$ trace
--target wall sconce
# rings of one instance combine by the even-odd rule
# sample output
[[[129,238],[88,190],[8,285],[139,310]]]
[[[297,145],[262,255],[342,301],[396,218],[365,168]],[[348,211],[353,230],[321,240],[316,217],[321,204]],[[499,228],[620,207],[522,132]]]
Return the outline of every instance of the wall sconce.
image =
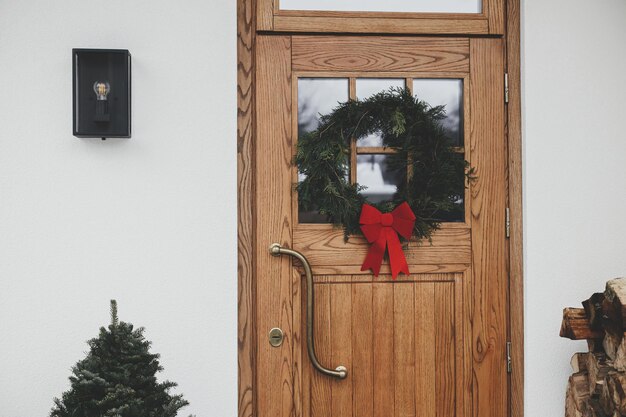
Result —
[[[73,135],[82,138],[99,137],[103,139],[108,138],[131,138],[131,56],[128,50],[82,49],[73,49]]]

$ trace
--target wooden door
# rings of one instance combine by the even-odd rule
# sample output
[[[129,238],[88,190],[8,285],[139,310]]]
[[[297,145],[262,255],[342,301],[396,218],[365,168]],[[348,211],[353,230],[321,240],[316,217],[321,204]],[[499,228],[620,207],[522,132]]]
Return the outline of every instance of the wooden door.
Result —
[[[504,51],[502,38],[456,38],[257,35],[256,48],[255,92],[256,102],[255,125],[255,284],[256,374],[256,416],[261,417],[395,417],[508,416],[507,339],[508,286],[506,236],[506,155],[504,99]],[[326,223],[303,223],[294,186],[298,176],[292,161],[298,134],[298,98],[306,82],[314,79],[339,80],[347,86],[347,98],[358,96],[357,87],[362,79],[384,79],[403,80],[406,87],[415,89],[422,80],[456,80],[461,89],[461,141],[459,148],[476,172],[465,193],[463,216],[454,222],[444,222],[430,242],[411,242],[405,252],[412,275],[393,281],[386,263],[378,278],[359,270],[369,246],[359,235],[344,243],[342,232]],[[303,273],[299,264],[286,257],[271,257],[267,248],[274,242],[301,252],[310,260],[314,276],[315,306],[315,343],[320,362],[331,368],[341,365],[348,367],[348,378],[341,380],[322,375],[313,368],[307,356]],[[283,330],[285,337],[281,347],[270,346],[267,333],[275,326]],[[353,146],[353,159],[361,153]],[[365,149],[364,154],[385,151]]]

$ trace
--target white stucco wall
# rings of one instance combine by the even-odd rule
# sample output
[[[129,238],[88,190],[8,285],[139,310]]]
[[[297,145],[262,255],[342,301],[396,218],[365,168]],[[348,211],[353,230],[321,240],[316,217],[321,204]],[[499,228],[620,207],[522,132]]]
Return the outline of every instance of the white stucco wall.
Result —
[[[71,365],[84,356],[87,339],[97,335],[99,325],[108,324],[108,299],[118,299],[121,319],[145,326],[154,351],[162,353],[163,376],[179,383],[179,389],[192,404],[179,415],[232,416],[236,414],[236,10],[233,0],[109,0],[103,3],[91,0],[0,0],[0,417],[42,417],[48,414],[54,398],[67,388]],[[125,140],[78,139],[72,136],[71,53],[72,47],[125,48],[132,53],[133,113],[133,138]]]
[[[184,0],[86,1],[0,0],[0,417],[46,416],[52,404],[52,398],[68,387],[69,368],[85,353],[85,340],[96,335],[99,326],[108,322],[108,299],[117,298],[122,319],[147,327],[147,336],[162,355],[163,376],[177,382],[191,405],[184,411],[202,416],[236,416],[236,113],[235,2],[231,0]],[[607,279],[626,274],[626,165],[622,97],[626,92],[626,1],[618,0],[594,1],[523,1],[523,69],[526,278],[526,416],[561,416],[570,354],[586,345],[558,338],[561,310],[600,290]],[[73,47],[129,48],[133,56],[133,139],[127,140],[76,139],[71,134],[71,51]]]
[[[526,280],[525,302],[526,372],[526,417],[562,416],[566,381],[570,373],[569,358],[574,351],[586,349],[586,343],[558,338],[562,307],[579,306],[580,301],[603,288],[606,280],[626,274],[626,137],[624,126],[625,113],[623,99],[626,91],[626,0],[585,1],[579,0],[525,0],[523,4],[523,37],[525,218]]]

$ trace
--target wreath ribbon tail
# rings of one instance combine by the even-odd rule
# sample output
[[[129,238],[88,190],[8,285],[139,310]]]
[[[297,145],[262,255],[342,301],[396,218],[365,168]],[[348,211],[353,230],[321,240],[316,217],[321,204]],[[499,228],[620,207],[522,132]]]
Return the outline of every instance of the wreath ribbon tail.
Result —
[[[389,260],[391,268],[393,281],[394,279],[395,281],[400,272],[401,272],[408,276],[410,274],[406,258],[402,249],[402,246],[399,240],[397,233],[392,230],[387,230],[387,246],[389,254]]]
[[[369,249],[360,271],[371,269],[375,276],[377,277],[379,274],[383,259],[385,251],[386,245],[386,239],[384,233],[380,233],[378,239],[372,243]]]

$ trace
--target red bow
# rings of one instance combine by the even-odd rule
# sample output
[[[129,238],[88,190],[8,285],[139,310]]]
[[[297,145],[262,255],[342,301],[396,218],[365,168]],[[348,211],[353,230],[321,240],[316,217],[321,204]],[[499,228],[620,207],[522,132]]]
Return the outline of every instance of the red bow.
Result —
[[[408,266],[398,236],[398,234],[408,240],[411,236],[416,218],[409,205],[405,201],[390,213],[384,214],[374,207],[367,204],[363,205],[360,217],[361,230],[368,241],[371,245],[361,270],[371,269],[376,277],[378,276],[386,248],[388,248],[390,264],[394,281],[398,274],[402,272],[407,275],[409,274]]]

